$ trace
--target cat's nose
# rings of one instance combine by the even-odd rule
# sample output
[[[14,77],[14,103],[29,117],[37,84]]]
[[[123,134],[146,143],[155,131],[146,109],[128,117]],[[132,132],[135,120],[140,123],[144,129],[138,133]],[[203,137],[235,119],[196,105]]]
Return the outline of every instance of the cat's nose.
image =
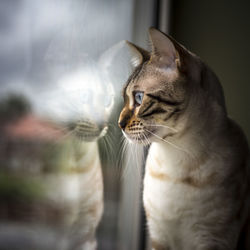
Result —
[[[119,120],[118,123],[119,127],[123,130],[124,130],[126,126],[126,122],[127,123],[125,119],[121,120]]]
[[[119,127],[123,130],[125,130],[126,125],[130,122],[129,121],[133,114],[132,111],[125,107],[121,112],[118,122]]]

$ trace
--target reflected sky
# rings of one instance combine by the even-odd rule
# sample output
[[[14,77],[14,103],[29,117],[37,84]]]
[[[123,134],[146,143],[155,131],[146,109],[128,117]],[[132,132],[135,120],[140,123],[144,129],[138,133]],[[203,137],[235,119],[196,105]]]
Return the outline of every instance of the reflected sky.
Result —
[[[86,54],[96,60],[102,52],[121,40],[130,39],[131,35],[130,27],[132,18],[131,4],[126,1],[107,0],[103,1],[99,0],[76,1],[60,0],[31,1],[27,0],[14,1],[4,0],[0,2],[0,14],[1,18],[0,35],[0,80],[1,88],[7,85],[32,84],[38,88],[42,85],[49,85],[53,84],[53,78],[57,77],[61,73],[77,64],[82,63],[83,59]]]

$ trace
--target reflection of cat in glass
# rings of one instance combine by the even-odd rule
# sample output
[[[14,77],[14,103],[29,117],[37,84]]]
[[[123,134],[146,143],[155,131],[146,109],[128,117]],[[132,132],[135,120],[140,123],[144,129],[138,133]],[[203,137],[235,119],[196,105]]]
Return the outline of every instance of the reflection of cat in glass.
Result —
[[[105,82],[101,77],[95,66],[89,63],[86,67],[67,75],[59,84],[62,91],[60,99],[56,101],[55,94],[50,100],[49,106],[53,106],[55,110],[51,114],[51,119],[58,119],[69,132],[70,134],[68,157],[65,161],[71,173],[66,176],[63,185],[68,182],[71,185],[77,185],[76,189],[71,191],[75,197],[77,203],[73,209],[77,208],[69,237],[69,249],[96,249],[95,231],[101,217],[103,209],[103,191],[102,174],[98,148],[97,139],[105,135],[107,131],[107,123],[113,104],[113,99],[112,86],[109,82]]]
[[[24,116],[14,122],[9,122],[5,127],[5,131],[12,140],[12,145],[19,143],[18,152],[12,150],[11,156],[6,161],[7,169],[4,175],[14,182],[18,176],[17,183],[22,179],[33,191],[28,194],[30,200],[24,195],[9,193],[14,197],[10,203],[6,205],[7,211],[11,206],[8,217],[0,211],[0,217],[6,221],[4,228],[0,228],[0,249],[39,249],[96,249],[95,231],[103,213],[103,186],[101,166],[99,156],[97,140],[105,135],[107,131],[108,122],[114,101],[113,88],[105,73],[105,67],[100,59],[100,66],[86,58],[85,64],[78,68],[70,71],[61,77],[55,85],[45,92],[27,94],[34,112]],[[24,184],[20,182],[17,186],[23,188]],[[12,218],[11,214],[15,214],[18,209],[19,213]],[[6,237],[11,240],[6,241]],[[4,156],[2,152],[0,157]]]

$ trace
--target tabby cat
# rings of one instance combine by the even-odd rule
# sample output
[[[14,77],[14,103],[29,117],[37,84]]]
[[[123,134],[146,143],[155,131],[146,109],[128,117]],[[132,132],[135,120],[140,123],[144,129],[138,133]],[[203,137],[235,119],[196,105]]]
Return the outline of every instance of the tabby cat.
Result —
[[[137,63],[135,71],[128,80],[123,93],[125,103],[118,122],[124,134],[130,142],[134,143],[138,142],[145,145],[150,144],[144,180],[143,199],[153,250],[189,250],[250,249],[248,229],[249,211],[249,190],[250,184],[248,164],[248,158],[249,150],[245,136],[237,124],[228,117],[225,104],[222,88],[216,75],[195,55],[178,43],[174,39],[151,27],[149,31],[152,49],[150,53],[130,43],[133,52],[137,51]]]

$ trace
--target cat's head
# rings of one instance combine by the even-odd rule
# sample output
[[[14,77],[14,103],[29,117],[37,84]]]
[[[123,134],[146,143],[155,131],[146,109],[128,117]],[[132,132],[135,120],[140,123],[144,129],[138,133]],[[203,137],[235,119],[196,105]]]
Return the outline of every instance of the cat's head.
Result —
[[[96,140],[105,135],[108,129],[108,123],[112,109],[114,105],[114,93],[113,86],[106,74],[102,71],[101,65],[90,58],[86,56],[83,64],[67,71],[59,77],[55,83],[47,90],[36,95],[33,102],[36,114],[62,128],[65,134],[72,136],[82,141],[87,142]]]
[[[71,133],[77,138],[83,141],[93,141],[105,135],[108,128],[108,123],[114,102],[113,86],[104,76],[98,67],[94,65],[88,65],[78,71],[73,72],[65,77],[61,83],[61,88],[63,95],[60,96],[61,100],[58,100],[57,107],[59,102],[61,106],[56,112],[57,116],[60,115],[62,117],[57,120],[63,122]]]
[[[172,38],[153,28],[149,30],[152,49],[150,53],[130,43],[131,48],[137,56],[137,64],[134,72],[128,80],[123,92],[124,102],[124,107],[120,115],[119,121],[119,125],[127,138],[134,142],[143,143],[147,144],[153,141],[157,141],[161,138],[172,137],[180,135],[184,130],[191,126],[203,126],[196,123],[204,123],[209,117],[209,112],[225,113],[225,109],[223,93],[217,78],[214,74],[197,56],[190,52]]]

